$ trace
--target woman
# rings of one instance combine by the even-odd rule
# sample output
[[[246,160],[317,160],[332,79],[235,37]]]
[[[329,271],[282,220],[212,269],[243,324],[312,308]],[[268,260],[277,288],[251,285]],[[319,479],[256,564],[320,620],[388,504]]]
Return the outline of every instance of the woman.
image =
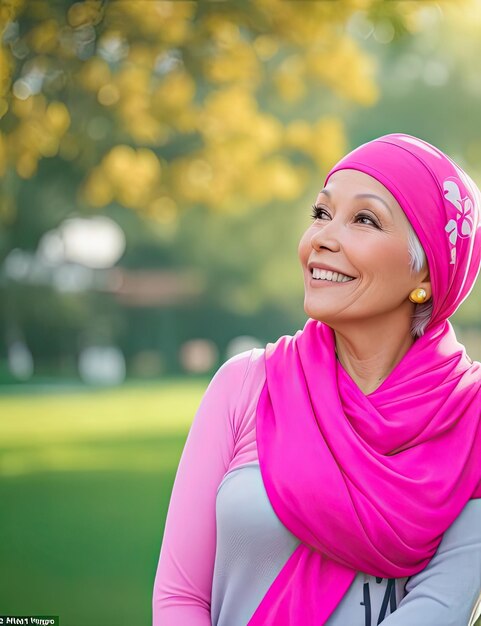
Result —
[[[436,147],[409,135],[398,133],[381,137],[358,147],[331,169],[313,207],[313,222],[300,240],[299,254],[305,285],[306,326],[295,334],[229,359],[215,374],[203,398],[187,438],[173,487],[154,588],[153,606],[154,626],[200,625],[231,626],[362,626],[381,623],[391,626],[467,626],[481,588],[481,363],[471,361],[448,319],[471,292],[481,265],[480,192],[468,175]]]

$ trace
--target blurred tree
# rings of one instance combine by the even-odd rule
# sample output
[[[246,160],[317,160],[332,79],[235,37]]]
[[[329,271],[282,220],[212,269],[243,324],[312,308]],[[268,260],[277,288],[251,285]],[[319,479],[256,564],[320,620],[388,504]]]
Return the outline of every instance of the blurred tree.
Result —
[[[375,81],[376,63],[344,28],[352,15],[362,9],[373,22],[388,19],[397,36],[416,28],[417,3],[387,3],[376,0],[301,3],[266,0],[219,2],[86,0],[79,2],[36,0],[10,0],[2,5],[0,15],[3,40],[0,87],[0,113],[3,122],[0,137],[0,172],[9,178],[28,179],[36,175],[41,158],[58,158],[73,162],[82,175],[77,197],[80,205],[99,208],[115,202],[166,222],[174,220],[180,207],[201,204],[216,212],[242,212],[270,202],[298,199],[313,167],[321,169],[340,157],[347,147],[344,126],[336,110],[343,101],[365,106],[373,105],[379,96]],[[10,196],[16,185],[9,185],[4,197],[3,219],[13,219],[16,200]],[[309,100],[316,102],[308,117],[304,114]]]
[[[417,7],[410,3],[387,3],[377,0],[302,3],[255,0],[248,2],[122,1],[8,0],[0,8],[0,26],[3,33],[0,70],[0,172],[4,177],[1,217],[4,227],[14,224],[18,210],[18,198],[25,181],[36,177],[41,158],[55,159],[57,178],[68,179],[77,196],[62,196],[65,215],[75,207],[86,210],[121,204],[157,221],[166,233],[173,232],[183,208],[204,206],[210,214],[243,214],[274,202],[292,201],[300,197],[311,175],[335,161],[348,149],[345,130],[340,114],[347,104],[370,106],[380,97],[375,80],[377,65],[373,56],[364,52],[345,26],[361,10],[373,23],[389,21],[397,37],[416,28]],[[3,249],[18,245],[19,232]],[[52,224],[47,222],[36,234],[37,239]],[[34,215],[36,208],[29,205],[28,212]]]
[[[361,110],[375,109],[380,100],[381,63],[390,68],[389,55],[404,41],[412,41],[424,27],[428,8],[471,6],[473,1],[386,2],[382,0],[349,0],[306,2],[270,0],[188,1],[4,0],[0,7],[0,173],[4,182],[0,191],[0,259],[15,247],[33,250],[44,233],[75,212],[106,211],[129,226],[126,265],[142,265],[142,245],[149,240],[149,265],[195,265],[210,279],[205,302],[245,316],[273,304],[303,314],[293,295],[302,292],[301,274],[292,262],[293,242],[307,224],[308,212],[292,210],[297,203],[304,204],[319,184],[320,177],[349,147],[349,121],[364,119]],[[386,109],[373,122],[392,124],[391,109]],[[356,142],[368,138],[358,123]],[[145,223],[136,226],[126,214],[139,216]],[[409,85],[410,76],[396,78],[396,85]],[[406,96],[418,103],[408,87]]]

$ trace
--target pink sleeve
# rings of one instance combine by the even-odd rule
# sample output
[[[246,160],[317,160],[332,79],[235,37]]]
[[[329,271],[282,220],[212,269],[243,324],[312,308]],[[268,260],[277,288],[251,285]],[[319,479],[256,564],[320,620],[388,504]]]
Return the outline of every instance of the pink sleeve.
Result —
[[[210,605],[216,546],[216,517],[215,512],[216,492],[233,456],[235,425],[234,419],[237,401],[241,393],[252,351],[250,350],[233,357],[224,363],[214,375],[206,390],[195,415],[182,453],[172,489],[153,592],[153,626],[211,626]]]

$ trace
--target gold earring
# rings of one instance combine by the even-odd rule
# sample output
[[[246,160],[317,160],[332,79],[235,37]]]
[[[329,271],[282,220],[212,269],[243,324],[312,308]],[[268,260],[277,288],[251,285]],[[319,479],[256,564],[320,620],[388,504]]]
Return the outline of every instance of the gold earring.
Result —
[[[409,299],[413,302],[417,304],[421,304],[421,303],[425,302],[426,298],[427,295],[425,290],[421,288],[417,288],[419,289],[414,289],[409,295]]]

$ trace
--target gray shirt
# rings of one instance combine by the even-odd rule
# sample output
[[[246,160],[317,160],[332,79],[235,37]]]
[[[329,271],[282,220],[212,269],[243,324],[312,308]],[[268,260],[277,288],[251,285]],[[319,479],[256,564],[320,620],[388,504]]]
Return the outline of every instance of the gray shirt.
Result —
[[[260,473],[256,442],[256,406],[265,381],[264,354],[262,349],[254,349],[232,357],[216,373],[204,394],[188,435],[174,481],[154,587],[153,600],[153,626],[245,626],[282,568],[300,541],[278,519],[267,496]],[[328,626],[372,626],[382,622],[385,626],[466,626],[481,589],[481,499],[469,501],[459,516],[445,533],[436,553],[426,568],[408,579],[381,579],[359,572],[328,621]]]
[[[461,513],[445,534],[435,556],[423,571],[409,578],[383,579],[359,572],[326,624],[330,626],[373,626],[380,623],[391,626],[467,626],[475,602],[481,590],[481,499],[470,500]],[[245,626],[281,569],[300,542],[278,519],[266,494],[258,463],[249,463],[226,474],[218,488],[216,501],[217,545],[213,582],[211,613],[213,626]]]

